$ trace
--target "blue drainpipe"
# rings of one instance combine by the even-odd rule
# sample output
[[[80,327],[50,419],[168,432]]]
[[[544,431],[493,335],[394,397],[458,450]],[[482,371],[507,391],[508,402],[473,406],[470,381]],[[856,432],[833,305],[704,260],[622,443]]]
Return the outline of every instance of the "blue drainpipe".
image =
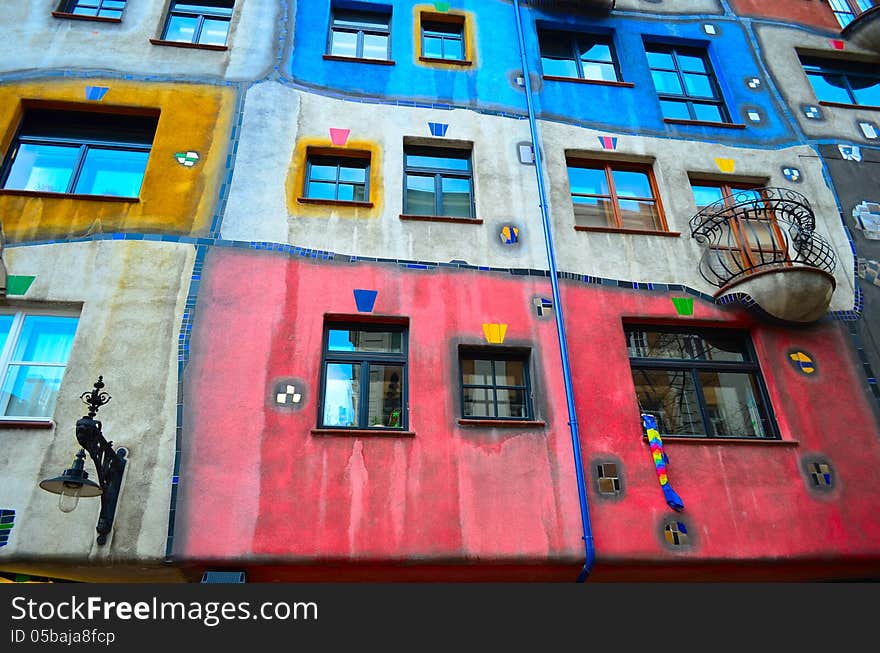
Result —
[[[577,418],[573,398],[573,390],[565,332],[562,305],[560,300],[556,264],[551,235],[551,226],[548,212],[537,126],[532,101],[532,92],[523,34],[519,0],[514,0],[514,7],[528,114],[534,157],[545,241],[549,266],[550,277],[566,396],[574,459],[576,471],[586,554],[584,566],[576,581],[584,582],[592,569],[595,558],[595,552],[587,502],[584,472],[582,463]]]

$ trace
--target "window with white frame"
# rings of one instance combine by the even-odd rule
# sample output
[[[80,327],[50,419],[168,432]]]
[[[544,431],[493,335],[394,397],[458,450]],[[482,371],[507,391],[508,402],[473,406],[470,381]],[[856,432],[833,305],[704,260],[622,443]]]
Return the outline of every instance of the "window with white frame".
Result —
[[[19,311],[0,313],[0,372],[2,379],[0,390],[0,422],[3,418],[28,419],[52,418],[58,393],[70,354],[78,322],[77,316],[42,312]]]

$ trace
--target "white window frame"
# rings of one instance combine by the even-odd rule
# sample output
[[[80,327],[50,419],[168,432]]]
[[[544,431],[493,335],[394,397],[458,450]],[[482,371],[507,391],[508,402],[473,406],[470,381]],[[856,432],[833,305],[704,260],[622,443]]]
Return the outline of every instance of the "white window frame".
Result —
[[[12,315],[13,319],[8,336],[0,354],[0,413],[5,413],[9,399],[2,396],[2,386],[5,381],[11,365],[22,365],[63,368],[65,373],[70,361],[70,357],[63,363],[50,363],[37,361],[13,360],[12,356],[19,341],[25,318],[31,316],[66,317],[77,319],[77,333],[79,329],[80,315],[77,311],[44,309],[32,309],[23,307],[16,309],[0,309],[0,316]],[[53,420],[55,407],[52,414],[38,417],[30,416],[21,416],[0,414],[0,428],[4,422],[15,422],[30,421],[38,423]],[[76,343],[76,334],[75,332],[71,352]],[[63,384],[64,376],[62,372],[61,383]]]

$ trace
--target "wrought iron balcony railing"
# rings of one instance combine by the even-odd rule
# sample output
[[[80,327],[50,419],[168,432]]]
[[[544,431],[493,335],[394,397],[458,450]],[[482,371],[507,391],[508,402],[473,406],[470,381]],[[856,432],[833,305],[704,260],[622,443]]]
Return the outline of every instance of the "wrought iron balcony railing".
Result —
[[[739,191],[701,209],[690,221],[692,237],[705,248],[699,267],[701,275],[712,285],[722,288],[765,270],[804,267],[821,270],[831,274],[836,266],[836,257],[830,244],[815,232],[815,215],[807,199],[798,192],[781,188],[759,188]]]

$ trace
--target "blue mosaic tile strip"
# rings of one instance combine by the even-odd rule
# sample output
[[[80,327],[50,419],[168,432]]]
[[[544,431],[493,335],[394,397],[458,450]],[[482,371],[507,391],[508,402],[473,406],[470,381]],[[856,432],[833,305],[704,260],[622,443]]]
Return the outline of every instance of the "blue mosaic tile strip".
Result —
[[[16,511],[12,509],[0,509],[0,547],[5,546],[8,544],[11,533],[14,523]]]

